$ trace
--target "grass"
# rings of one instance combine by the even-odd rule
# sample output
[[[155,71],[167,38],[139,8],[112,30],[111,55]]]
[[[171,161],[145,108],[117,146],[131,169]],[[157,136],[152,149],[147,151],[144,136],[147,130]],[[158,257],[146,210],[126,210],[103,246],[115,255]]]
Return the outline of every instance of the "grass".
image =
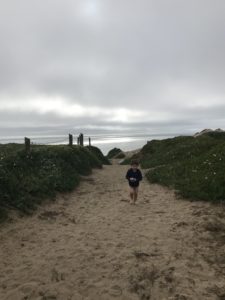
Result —
[[[146,174],[149,181],[153,183],[157,183],[174,188],[180,196],[196,200],[203,200],[215,202],[221,201],[225,201],[225,133],[209,133],[196,138],[192,137],[177,137],[172,139],[168,139],[160,141],[155,140],[148,143],[141,151],[138,155],[141,162],[142,167],[151,169]]]
[[[0,145],[0,220],[7,218],[7,210],[12,208],[29,214],[33,210],[43,201],[47,198],[54,199],[58,192],[68,192],[73,190],[80,182],[80,175],[89,175],[93,168],[101,168],[107,161],[101,152],[94,147],[66,146],[32,146],[31,154],[27,154],[21,145],[10,144],[8,145]]]

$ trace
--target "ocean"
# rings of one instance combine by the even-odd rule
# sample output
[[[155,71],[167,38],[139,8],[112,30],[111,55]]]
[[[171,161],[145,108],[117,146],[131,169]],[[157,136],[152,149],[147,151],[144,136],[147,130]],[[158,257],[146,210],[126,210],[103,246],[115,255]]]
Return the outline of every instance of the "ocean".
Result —
[[[124,151],[128,151],[135,150],[141,148],[149,141],[155,139],[163,139],[176,136],[172,134],[154,134],[132,133],[126,133],[128,132],[121,133],[111,134],[113,133],[85,132],[84,135],[84,144],[88,146],[88,139],[90,136],[92,145],[100,148],[102,152],[106,155],[110,150],[116,147]],[[28,136],[31,140],[31,143],[36,144],[54,145],[63,144],[68,144],[68,135],[64,134],[44,135],[31,134]],[[7,143],[24,143],[24,136],[13,136],[9,137],[3,136],[0,139],[0,143],[4,144]],[[77,138],[79,134],[77,132],[74,136],[74,144],[77,144]]]

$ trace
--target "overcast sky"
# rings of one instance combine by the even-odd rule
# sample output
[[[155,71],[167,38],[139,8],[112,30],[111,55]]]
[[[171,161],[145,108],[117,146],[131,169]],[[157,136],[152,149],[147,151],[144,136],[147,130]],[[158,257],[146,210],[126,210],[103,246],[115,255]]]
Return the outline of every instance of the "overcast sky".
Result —
[[[220,127],[225,128],[225,0],[219,0],[18,0],[0,0],[0,134],[14,133],[16,126],[23,133],[33,128],[65,128],[65,130],[80,127],[109,129],[114,128],[138,129],[147,128],[152,132],[170,132],[187,133],[210,127],[215,128]]]

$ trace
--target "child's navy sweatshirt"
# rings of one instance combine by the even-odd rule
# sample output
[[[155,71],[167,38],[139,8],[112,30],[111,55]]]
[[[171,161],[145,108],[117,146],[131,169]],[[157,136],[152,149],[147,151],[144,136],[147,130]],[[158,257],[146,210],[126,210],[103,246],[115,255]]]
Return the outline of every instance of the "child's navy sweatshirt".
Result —
[[[132,187],[137,187],[139,186],[139,182],[143,179],[141,171],[138,169],[135,171],[134,172],[132,168],[131,168],[127,171],[126,178],[129,182],[129,185]]]

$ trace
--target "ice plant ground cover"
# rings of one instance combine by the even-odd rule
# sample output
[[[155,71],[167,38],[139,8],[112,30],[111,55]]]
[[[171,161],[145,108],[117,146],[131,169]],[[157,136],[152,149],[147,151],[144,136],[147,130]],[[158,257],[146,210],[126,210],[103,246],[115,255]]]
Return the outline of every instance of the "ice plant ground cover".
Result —
[[[79,183],[80,179],[80,175],[90,175],[92,168],[101,168],[103,163],[107,165],[108,161],[103,155],[100,150],[94,147],[66,146],[37,146],[33,145],[30,154],[26,153],[22,145],[10,144],[12,145],[0,145],[0,219],[5,219],[7,210],[12,208],[24,212],[29,213],[46,198],[54,198],[57,192],[65,192],[72,191]]]

